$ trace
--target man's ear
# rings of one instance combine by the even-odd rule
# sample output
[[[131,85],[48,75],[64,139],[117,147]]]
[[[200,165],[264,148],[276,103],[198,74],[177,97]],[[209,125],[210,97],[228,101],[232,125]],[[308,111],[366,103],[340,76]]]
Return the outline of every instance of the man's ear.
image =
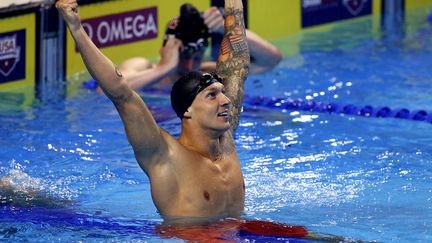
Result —
[[[183,118],[187,119],[191,119],[192,118],[191,114],[192,115],[190,111],[189,112],[189,108],[184,112],[183,117]]]

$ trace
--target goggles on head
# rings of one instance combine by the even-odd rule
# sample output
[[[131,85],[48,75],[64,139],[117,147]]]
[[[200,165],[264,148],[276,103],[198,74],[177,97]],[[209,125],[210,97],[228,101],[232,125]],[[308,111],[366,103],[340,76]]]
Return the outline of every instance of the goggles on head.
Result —
[[[217,74],[213,73],[203,73],[200,79],[200,81],[196,88],[195,95],[195,96],[206,88],[212,84],[216,82],[222,83],[223,80]]]

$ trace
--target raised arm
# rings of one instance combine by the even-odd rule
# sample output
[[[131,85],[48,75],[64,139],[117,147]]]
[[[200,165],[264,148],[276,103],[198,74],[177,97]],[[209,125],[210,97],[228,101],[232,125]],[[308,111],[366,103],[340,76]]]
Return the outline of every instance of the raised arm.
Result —
[[[225,0],[225,31],[221,46],[221,50],[218,58],[216,70],[217,74],[223,78],[225,87],[225,93],[231,101],[230,118],[230,123],[233,131],[236,129],[239,123],[239,118],[242,106],[244,91],[244,82],[247,76],[250,60],[248,47],[246,39],[244,22],[242,0]]]
[[[246,32],[246,37],[249,49],[251,60],[249,69],[249,73],[261,73],[272,69],[281,62],[282,56],[281,51],[274,45],[257,34],[252,31],[247,29]],[[208,28],[211,33],[223,34],[224,30],[223,26],[224,20],[221,11],[215,7],[211,7],[205,11],[203,15],[204,21]],[[211,65],[206,63],[208,65],[203,67],[205,68]]]
[[[158,157],[165,153],[167,147],[161,131],[145,104],[139,95],[129,88],[125,79],[119,70],[93,43],[82,27],[76,0],[60,0],[56,2],[56,6],[63,17],[75,41],[76,45],[87,68],[90,73],[95,79],[116,107],[123,121],[129,141],[133,147],[136,157],[141,167],[147,172],[152,161],[156,161]]]

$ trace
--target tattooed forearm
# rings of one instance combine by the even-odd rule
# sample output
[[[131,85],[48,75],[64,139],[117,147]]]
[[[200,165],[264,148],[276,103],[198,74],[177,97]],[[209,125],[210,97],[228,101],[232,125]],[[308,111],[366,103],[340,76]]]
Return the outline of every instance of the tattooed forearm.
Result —
[[[230,98],[231,102],[231,106],[229,118],[230,118],[230,122],[232,130],[236,129],[239,123],[243,100],[244,92],[244,86],[243,84],[244,80],[243,80],[238,77],[232,77],[227,80],[227,82],[229,82],[233,85],[226,85],[225,88],[225,94]]]
[[[243,10],[239,8],[231,7],[225,9],[225,34],[221,45],[221,49],[217,64],[217,72],[224,80],[225,90],[225,94],[230,98],[232,107],[230,110],[230,120],[233,130],[237,127],[241,110],[244,92],[244,81],[247,77],[250,60],[249,51],[246,38],[246,34],[243,16]]]
[[[246,38],[246,33],[244,24],[243,13],[244,12],[240,9],[229,8],[225,10],[225,32],[223,40],[221,46],[221,51],[218,59],[217,68],[218,72],[221,72],[222,75],[226,74],[227,75],[234,70],[239,70],[245,68],[247,69],[250,61],[249,53]]]

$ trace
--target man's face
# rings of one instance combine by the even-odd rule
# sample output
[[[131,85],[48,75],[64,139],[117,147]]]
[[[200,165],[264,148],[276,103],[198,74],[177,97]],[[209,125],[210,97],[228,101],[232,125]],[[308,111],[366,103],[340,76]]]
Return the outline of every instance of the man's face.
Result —
[[[197,95],[190,108],[188,109],[193,120],[203,127],[216,131],[220,132],[224,132],[230,129],[229,117],[228,114],[230,103],[229,98],[223,93],[225,92],[223,83],[215,82],[206,88]]]
[[[182,53],[180,56],[179,64],[178,68],[178,72],[181,76],[191,71],[199,71],[202,63],[204,54],[204,50],[202,50],[186,55]]]

